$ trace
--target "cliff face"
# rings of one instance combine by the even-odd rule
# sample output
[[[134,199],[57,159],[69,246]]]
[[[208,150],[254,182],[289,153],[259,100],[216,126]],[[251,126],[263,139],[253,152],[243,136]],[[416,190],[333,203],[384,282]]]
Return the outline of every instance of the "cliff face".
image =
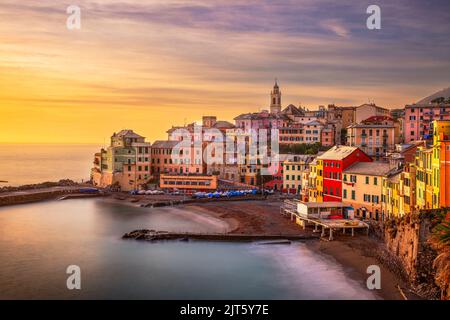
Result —
[[[407,275],[420,295],[428,298],[441,299],[439,298],[448,299],[450,294],[448,278],[442,281],[442,268],[446,266],[450,261],[439,264],[435,263],[437,256],[441,253],[432,242],[434,228],[439,222],[437,218],[437,211],[428,210],[414,216],[408,216],[401,219],[387,221],[382,228],[384,240],[389,250],[395,257],[399,259]]]

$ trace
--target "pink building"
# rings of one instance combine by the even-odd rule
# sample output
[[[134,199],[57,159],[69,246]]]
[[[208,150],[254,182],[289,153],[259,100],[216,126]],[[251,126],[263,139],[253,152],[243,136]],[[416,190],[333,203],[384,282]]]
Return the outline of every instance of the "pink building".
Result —
[[[236,127],[244,130],[245,131],[264,129],[279,129],[286,126],[290,122],[290,118],[286,115],[281,113],[275,114],[265,110],[257,113],[252,113],[242,114],[234,118]]]
[[[395,145],[400,142],[400,124],[391,117],[383,116],[374,116],[365,120],[360,124],[354,124],[347,127],[347,144],[350,146],[358,147],[371,157],[378,159],[386,156],[388,152],[393,152],[395,149]]]
[[[414,104],[405,106],[404,136],[406,143],[417,140],[427,139],[432,136],[431,122],[435,120],[450,120],[450,104],[441,103],[443,104]]]

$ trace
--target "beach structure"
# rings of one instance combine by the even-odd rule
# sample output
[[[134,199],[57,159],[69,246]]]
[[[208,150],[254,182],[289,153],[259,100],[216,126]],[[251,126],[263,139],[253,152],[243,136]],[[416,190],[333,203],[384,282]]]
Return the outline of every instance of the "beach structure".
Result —
[[[205,191],[209,191],[216,190],[218,185],[218,181],[217,176],[213,175],[200,175],[190,174],[186,175],[166,174],[161,174],[160,179],[160,189],[173,189],[186,190]]]
[[[328,232],[328,238],[330,241],[334,239],[333,233],[341,230],[344,235],[348,229],[350,231],[352,236],[354,236],[355,229],[364,229],[368,235],[369,225],[361,221],[354,218],[354,212],[353,208],[340,202],[305,202],[293,199],[295,200],[285,200],[279,212],[304,228],[305,229],[308,225],[314,226],[314,232],[321,232],[321,237],[325,237],[327,230]]]

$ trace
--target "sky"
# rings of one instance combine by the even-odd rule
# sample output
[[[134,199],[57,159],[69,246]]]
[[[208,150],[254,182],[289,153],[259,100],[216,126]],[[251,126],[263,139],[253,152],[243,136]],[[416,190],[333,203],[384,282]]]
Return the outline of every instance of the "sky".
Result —
[[[268,109],[270,91],[277,77],[283,95],[282,105],[300,104],[311,109],[332,103],[341,106],[359,105],[370,101],[387,108],[403,107],[450,85],[450,2],[446,0],[392,0],[388,1],[362,0],[220,0],[122,0],[118,1],[86,0],[57,1],[49,0],[0,0],[0,143],[105,143],[114,132],[127,128],[147,137],[149,141],[167,138],[166,130],[172,126],[200,120],[203,115],[216,115],[219,119],[231,121],[238,114]],[[381,30],[368,30],[366,8],[373,3],[381,7]],[[66,26],[68,5],[78,5],[81,10],[81,30],[69,30]]]

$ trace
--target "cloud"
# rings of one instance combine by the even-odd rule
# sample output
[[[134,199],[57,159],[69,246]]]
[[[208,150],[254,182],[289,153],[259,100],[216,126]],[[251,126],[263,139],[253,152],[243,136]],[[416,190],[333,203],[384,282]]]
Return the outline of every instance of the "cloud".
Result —
[[[325,29],[331,31],[340,37],[342,37],[346,38],[350,36],[350,30],[347,29],[340,21],[336,20],[326,20],[328,21],[324,21],[322,25]]]
[[[382,11],[382,29],[374,33],[366,28],[366,8],[372,1],[290,0],[283,1],[263,0],[201,0],[185,1],[179,0],[121,1],[77,0],[82,12],[82,30],[73,32],[65,28],[66,8],[71,2],[3,0],[0,19],[0,99],[11,108],[48,105],[52,108],[71,106],[104,110],[110,106],[179,110],[197,119],[202,112],[228,114],[255,110],[267,106],[267,95],[275,77],[279,78],[283,90],[284,104],[301,102],[312,108],[326,103],[360,104],[370,97],[382,105],[399,107],[450,84],[450,44],[447,37],[450,32],[450,2],[437,0],[430,4],[416,0],[378,1]]]

